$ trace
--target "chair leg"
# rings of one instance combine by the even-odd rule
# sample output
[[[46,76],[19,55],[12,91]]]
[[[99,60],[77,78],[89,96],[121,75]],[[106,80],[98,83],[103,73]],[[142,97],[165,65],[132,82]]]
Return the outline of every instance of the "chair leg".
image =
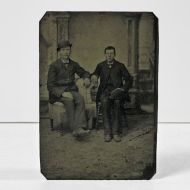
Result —
[[[97,109],[96,120],[96,130],[99,130],[100,129],[100,125],[101,127],[103,123],[102,112],[101,108],[101,104],[100,101],[97,105]]]
[[[91,117],[88,121],[88,129],[91,130],[93,129],[93,117]]]
[[[61,131],[60,136],[64,136],[64,127],[62,122],[61,124]]]
[[[50,119],[50,121],[51,131],[55,130],[54,129],[53,124],[53,119]]]
[[[97,103],[96,112],[96,121],[95,126],[96,130],[98,130],[99,124],[98,125],[99,115],[99,107],[100,107],[99,103]]]
[[[92,120],[92,129],[96,129],[96,122],[97,118],[95,117],[93,117]]]

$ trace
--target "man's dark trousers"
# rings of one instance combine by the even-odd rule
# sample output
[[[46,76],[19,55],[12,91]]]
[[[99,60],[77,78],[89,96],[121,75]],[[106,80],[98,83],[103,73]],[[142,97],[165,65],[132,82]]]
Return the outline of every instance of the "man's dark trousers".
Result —
[[[101,97],[101,102],[103,115],[104,129],[104,134],[107,135],[118,135],[120,131],[120,100],[114,99],[110,99],[110,96],[108,94],[104,94],[104,92]]]

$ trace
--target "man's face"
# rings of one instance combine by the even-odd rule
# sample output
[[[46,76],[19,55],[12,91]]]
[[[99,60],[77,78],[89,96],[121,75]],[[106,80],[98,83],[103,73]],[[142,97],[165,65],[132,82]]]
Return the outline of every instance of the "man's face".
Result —
[[[62,48],[59,50],[59,57],[62,59],[69,59],[71,51],[71,49],[68,45],[68,47]]]
[[[115,57],[115,54],[113,49],[108,50],[110,49],[106,50],[105,55],[106,59],[108,62],[112,62]]]

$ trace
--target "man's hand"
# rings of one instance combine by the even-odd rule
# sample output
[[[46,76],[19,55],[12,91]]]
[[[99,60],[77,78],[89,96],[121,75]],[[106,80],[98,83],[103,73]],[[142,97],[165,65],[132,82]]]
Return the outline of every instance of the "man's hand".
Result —
[[[99,78],[95,75],[92,75],[91,77],[91,81],[97,81],[98,79]]]
[[[96,89],[98,86],[98,77],[96,75],[92,75],[91,78],[91,82],[93,87],[94,86]]]
[[[62,97],[71,99],[72,101],[73,99],[73,95],[69,92],[64,92],[62,95]]]
[[[91,83],[90,84],[90,79],[89,78],[85,78],[84,81],[84,85],[87,89],[89,87]]]

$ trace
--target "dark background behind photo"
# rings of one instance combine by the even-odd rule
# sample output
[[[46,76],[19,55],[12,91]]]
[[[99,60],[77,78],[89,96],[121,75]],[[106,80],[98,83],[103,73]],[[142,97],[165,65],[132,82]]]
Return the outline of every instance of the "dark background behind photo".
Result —
[[[189,45],[190,40],[189,13],[190,0],[169,0],[165,1],[133,0],[116,0],[98,0],[94,1],[84,0],[79,1],[73,0],[57,0],[35,1],[16,0],[18,1],[6,0],[2,0],[0,8],[1,32],[1,41],[0,45],[1,53],[1,66],[0,75],[1,89],[5,89],[1,93],[0,122],[35,122],[34,124],[26,123],[23,124],[17,123],[8,124],[4,123],[0,123],[1,135],[0,141],[1,149],[0,175],[1,179],[0,188],[6,190],[19,189],[38,190],[45,189],[47,190],[68,188],[73,189],[102,189],[109,188],[110,190],[119,188],[124,190],[127,187],[133,189],[157,190],[168,189],[188,189],[189,185],[190,168],[189,161],[189,131],[190,125],[185,123],[189,121],[189,108],[190,104],[189,97],[190,93],[189,88]],[[115,10],[122,11],[153,11],[159,19],[160,34],[159,97],[159,120],[158,147],[158,166],[157,173],[152,181],[87,181],[57,181],[46,182],[40,172],[39,157],[39,98],[38,94],[39,78],[38,74],[39,58],[39,21],[47,10],[66,11],[70,10],[91,11],[111,11]],[[178,124],[172,122],[183,122]],[[17,84],[13,86],[13,81]],[[161,122],[171,122],[170,124]]]

